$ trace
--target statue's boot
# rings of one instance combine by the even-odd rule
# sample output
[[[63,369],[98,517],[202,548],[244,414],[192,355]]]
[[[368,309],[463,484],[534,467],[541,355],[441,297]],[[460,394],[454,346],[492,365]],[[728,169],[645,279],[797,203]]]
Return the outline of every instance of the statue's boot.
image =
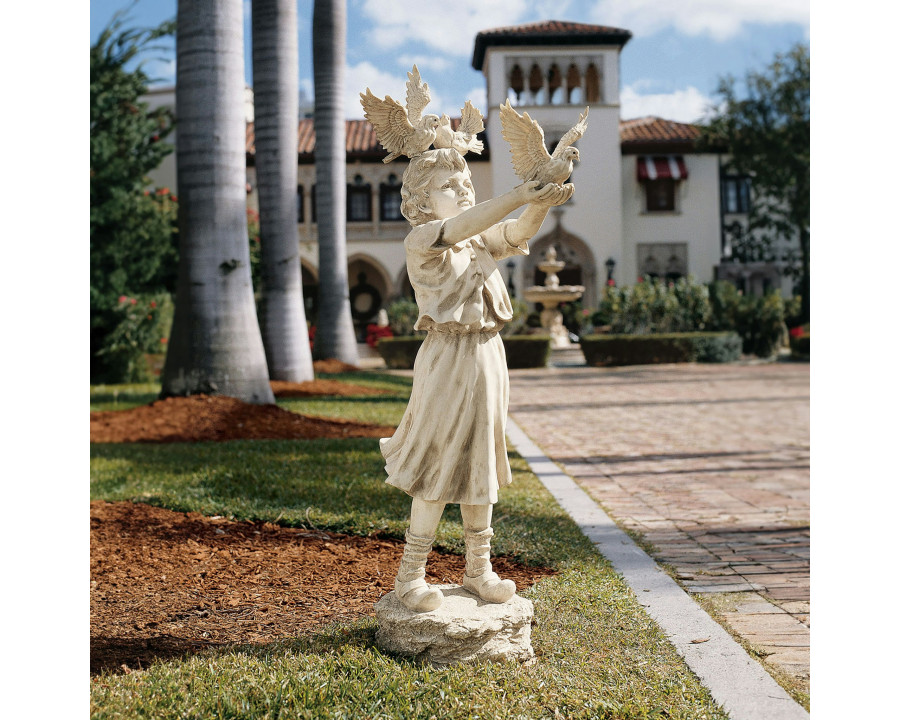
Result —
[[[422,537],[413,535],[407,530],[405,537],[406,543],[397,576],[394,584],[395,592],[404,606],[413,612],[426,612],[434,610],[441,605],[443,598],[442,593],[425,582],[425,565],[435,537]]]
[[[516,586],[512,580],[502,579],[493,571],[490,561],[490,540],[494,534],[492,528],[488,528],[482,531],[465,530],[466,554],[466,569],[463,580],[463,587],[479,596],[486,602],[503,603],[510,599],[516,592]]]

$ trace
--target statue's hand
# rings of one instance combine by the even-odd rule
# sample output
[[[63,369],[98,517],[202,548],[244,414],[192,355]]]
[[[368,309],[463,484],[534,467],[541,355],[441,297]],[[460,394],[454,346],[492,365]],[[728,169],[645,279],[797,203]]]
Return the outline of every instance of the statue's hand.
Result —
[[[547,207],[558,206],[563,204],[571,198],[574,192],[574,186],[571,182],[561,186],[555,183],[548,183],[539,192],[539,197],[532,201],[535,204],[542,205]]]

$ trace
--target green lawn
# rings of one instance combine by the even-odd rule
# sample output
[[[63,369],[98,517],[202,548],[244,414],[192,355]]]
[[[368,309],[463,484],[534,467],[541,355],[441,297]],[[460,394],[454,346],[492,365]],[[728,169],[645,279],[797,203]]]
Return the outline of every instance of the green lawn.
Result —
[[[654,718],[726,718],[638,603],[632,592],[593,548],[530,471],[522,458],[512,453],[514,484],[503,491],[495,510],[495,551],[529,563],[553,566],[561,572],[522,593],[534,602],[537,622],[532,637],[538,660],[534,665],[467,665],[438,669],[381,653],[374,645],[374,619],[324,627],[318,632],[272,644],[211,650],[126,675],[105,674],[93,679],[91,693],[92,717],[99,718]],[[400,539],[410,510],[408,496],[386,485],[377,439],[316,441],[257,441],[156,445],[91,445],[92,499],[143,501],[169,508],[367,535],[375,528]],[[281,406],[298,412],[356,418],[390,425],[400,418],[412,380],[374,373],[345,376],[348,381],[393,389],[389,396],[284,401]],[[145,387],[128,388],[92,390],[92,407],[129,407],[153,391]],[[449,506],[435,545],[462,553],[462,527],[457,506]]]

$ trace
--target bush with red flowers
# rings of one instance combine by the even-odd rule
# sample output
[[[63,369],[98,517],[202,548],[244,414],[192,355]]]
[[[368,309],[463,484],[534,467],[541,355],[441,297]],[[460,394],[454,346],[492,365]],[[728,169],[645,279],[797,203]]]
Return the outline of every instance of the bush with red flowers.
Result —
[[[369,347],[375,348],[381,338],[389,338],[394,336],[389,326],[382,326],[375,324],[369,324],[367,327],[366,342]]]

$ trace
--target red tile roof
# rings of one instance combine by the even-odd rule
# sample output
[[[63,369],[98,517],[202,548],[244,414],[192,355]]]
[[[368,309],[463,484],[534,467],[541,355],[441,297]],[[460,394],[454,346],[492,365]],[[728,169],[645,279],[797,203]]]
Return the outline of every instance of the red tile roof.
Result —
[[[700,128],[695,125],[676,122],[652,116],[620,121],[620,139],[623,154],[629,154],[668,150],[685,152],[690,150],[700,135]],[[388,154],[377,141],[374,129],[368,121],[360,119],[346,120],[346,148],[349,160],[380,160]],[[300,163],[310,163],[314,161],[315,136],[313,118],[300,119],[298,130],[298,154]],[[247,124],[246,137],[246,151],[249,158],[255,155],[254,136],[254,126],[252,122]],[[486,160],[490,158],[486,136],[482,133],[481,138],[485,143],[485,150],[481,156],[469,155],[469,159]],[[452,118],[451,122],[454,129],[459,127],[460,118]]]
[[[652,116],[620,121],[620,140],[623,154],[633,154],[654,151],[688,151],[692,149],[700,135],[700,128],[696,125],[667,120]]]
[[[356,160],[380,160],[388,155],[378,141],[373,126],[365,119],[351,119],[346,121],[346,150],[349,158]],[[313,118],[304,118],[299,121],[298,134],[298,154],[300,163],[309,163],[314,162],[315,134]],[[249,159],[255,155],[255,145],[254,124],[249,122],[246,131],[246,152]],[[486,136],[482,135],[480,139],[485,143],[485,149],[481,156],[471,155],[470,159],[478,158],[484,160],[489,159]],[[457,130],[462,118],[451,118],[451,127]]]
[[[630,31],[619,28],[565,21],[549,20],[534,23],[490,29],[479,32],[476,36],[472,64],[475,69],[481,70],[487,48],[491,46],[508,46],[546,44],[574,46],[597,45],[614,45],[623,46],[633,36]]]

